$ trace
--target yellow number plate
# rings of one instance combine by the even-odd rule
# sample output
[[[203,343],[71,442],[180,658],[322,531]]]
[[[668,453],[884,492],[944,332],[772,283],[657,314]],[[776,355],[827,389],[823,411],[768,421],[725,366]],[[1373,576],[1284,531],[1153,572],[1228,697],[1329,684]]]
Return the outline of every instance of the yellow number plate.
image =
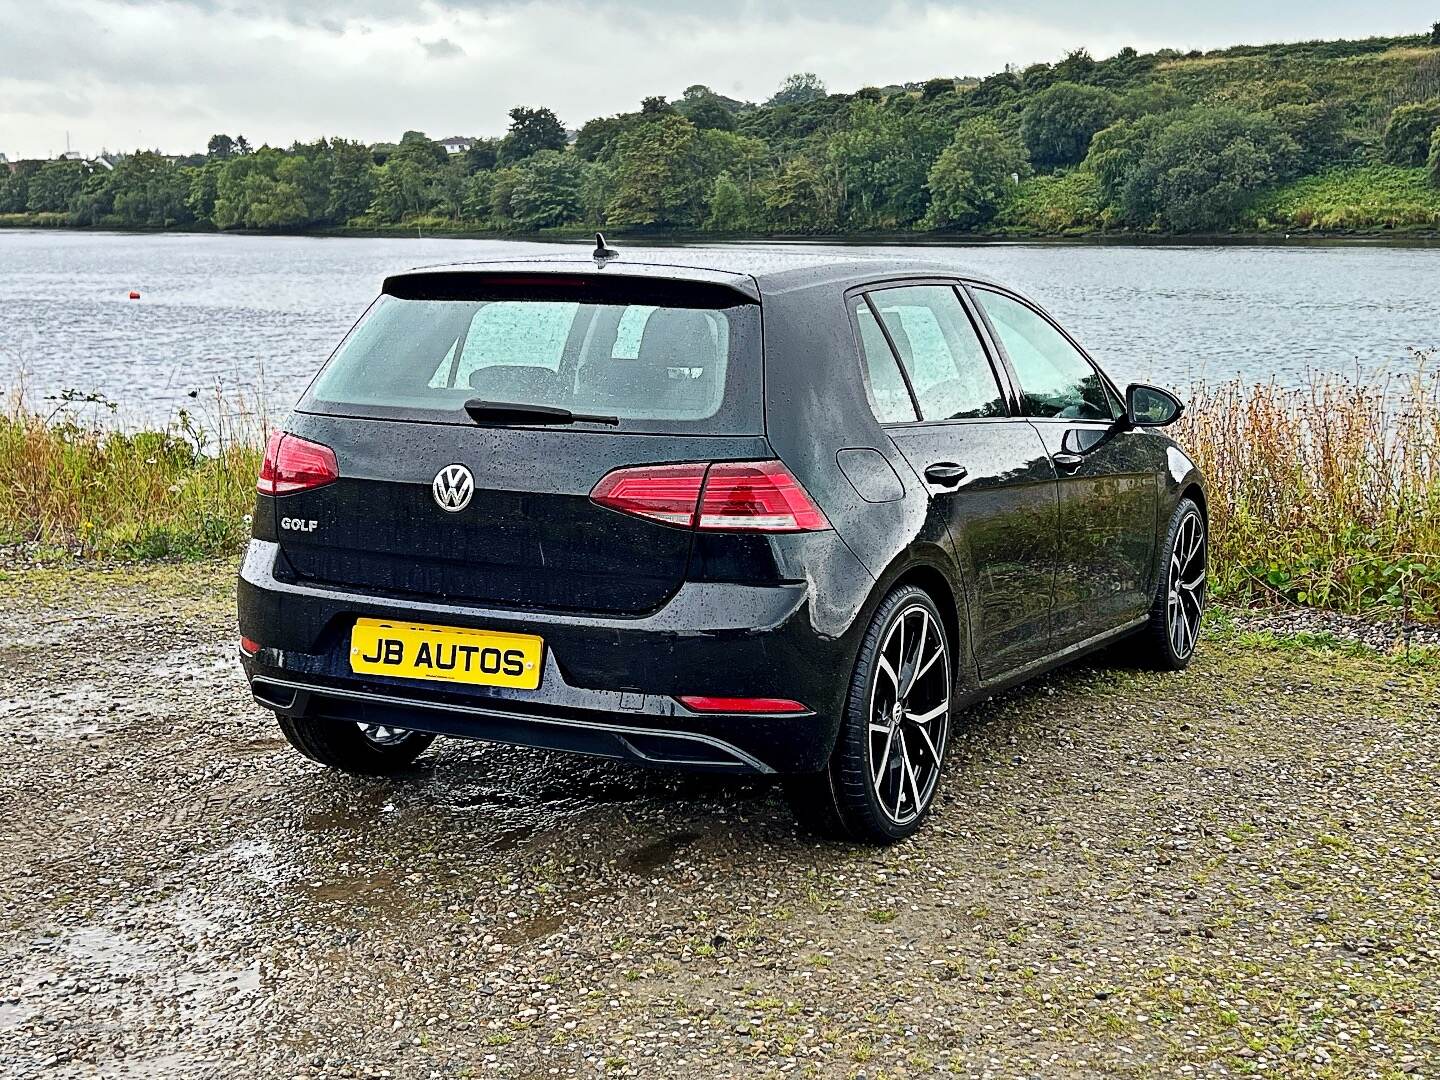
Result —
[[[417,679],[534,689],[540,681],[543,640],[536,636],[359,618],[352,633],[349,664],[355,673],[389,675]]]

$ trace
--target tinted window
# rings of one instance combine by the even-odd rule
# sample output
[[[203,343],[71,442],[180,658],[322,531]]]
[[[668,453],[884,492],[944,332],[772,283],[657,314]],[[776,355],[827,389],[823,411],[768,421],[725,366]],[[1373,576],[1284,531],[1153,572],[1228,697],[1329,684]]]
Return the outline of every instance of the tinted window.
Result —
[[[980,340],[955,291],[950,286],[913,286],[875,291],[871,296],[909,376],[925,420],[981,418],[1006,415],[1001,394]]]
[[[1031,416],[1110,420],[1114,418],[1113,399],[1095,368],[1050,322],[1027,306],[1007,296],[977,288],[975,295],[991,322],[1018,378],[1027,413]]]
[[[855,300],[855,311],[867,376],[866,385],[867,396],[875,416],[880,423],[912,422],[917,419],[912,402],[895,358],[872,312],[862,297]]]
[[[711,420],[724,406],[733,359],[758,351],[758,320],[753,305],[711,308],[544,299],[405,299],[385,295],[350,334],[309,391],[301,409],[470,421],[462,408],[468,399],[543,405],[619,417],[623,428],[663,430]],[[705,430],[740,430],[735,425],[705,424]],[[759,379],[747,391],[758,407]]]
[[[566,302],[494,301],[474,311],[465,333],[460,363],[454,374],[454,382],[464,385],[481,369],[508,366],[541,367],[559,373],[569,332],[574,324],[579,304]]]

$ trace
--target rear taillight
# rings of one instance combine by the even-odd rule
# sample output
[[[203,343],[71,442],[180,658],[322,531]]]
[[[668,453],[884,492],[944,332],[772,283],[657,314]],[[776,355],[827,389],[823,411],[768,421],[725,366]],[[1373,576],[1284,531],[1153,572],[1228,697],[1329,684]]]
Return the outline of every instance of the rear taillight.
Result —
[[[798,532],[829,529],[828,520],[787,468],[779,461],[644,466],[620,469],[607,474],[594,488],[590,497],[599,505],[651,520],[705,531]]]
[[[259,643],[249,638],[242,635],[239,640],[239,646],[241,651],[248,656],[253,656],[257,654],[261,647]]]
[[[276,431],[270,436],[256,487],[261,494],[282,495],[312,489],[333,482],[339,478],[337,462],[334,452],[330,448],[281,431]]]
[[[693,526],[707,466],[703,463],[625,468],[614,471],[601,478],[591,493],[591,499],[600,505],[625,513],[669,524],[689,527]]]
[[[779,461],[759,462],[725,462],[712,464],[707,474],[697,526],[703,530],[781,532],[814,531],[829,528],[829,522],[787,468]]]

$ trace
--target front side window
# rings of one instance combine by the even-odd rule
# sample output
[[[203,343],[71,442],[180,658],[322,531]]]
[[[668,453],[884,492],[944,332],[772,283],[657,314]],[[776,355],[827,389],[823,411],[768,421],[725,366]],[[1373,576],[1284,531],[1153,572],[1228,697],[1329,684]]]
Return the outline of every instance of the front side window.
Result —
[[[1054,325],[1029,307],[1006,295],[977,288],[974,295],[993,326],[1018,378],[1027,415],[1038,417],[1096,420],[1114,420],[1114,403],[1102,377],[1085,357]]]
[[[1004,416],[1006,412],[998,383],[977,333],[953,288],[945,285],[924,285],[882,289],[869,294],[904,366],[925,420],[954,420]]]

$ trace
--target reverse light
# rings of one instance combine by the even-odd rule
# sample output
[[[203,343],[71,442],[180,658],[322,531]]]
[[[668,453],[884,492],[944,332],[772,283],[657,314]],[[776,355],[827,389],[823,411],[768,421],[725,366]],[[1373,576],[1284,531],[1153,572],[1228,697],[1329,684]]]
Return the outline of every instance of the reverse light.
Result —
[[[816,531],[830,528],[827,518],[787,468],[777,460],[753,462],[725,462],[631,467],[613,471],[602,478],[590,494],[593,502],[621,512],[668,524],[708,531],[735,531],[773,533]]]
[[[722,697],[702,695],[679,695],[676,700],[692,711],[703,713],[725,713],[772,714],[805,712],[809,709],[804,704],[790,699],[741,697]]]
[[[283,495],[316,488],[333,482],[339,478],[336,456],[331,448],[278,430],[269,437],[256,489],[265,495]]]

